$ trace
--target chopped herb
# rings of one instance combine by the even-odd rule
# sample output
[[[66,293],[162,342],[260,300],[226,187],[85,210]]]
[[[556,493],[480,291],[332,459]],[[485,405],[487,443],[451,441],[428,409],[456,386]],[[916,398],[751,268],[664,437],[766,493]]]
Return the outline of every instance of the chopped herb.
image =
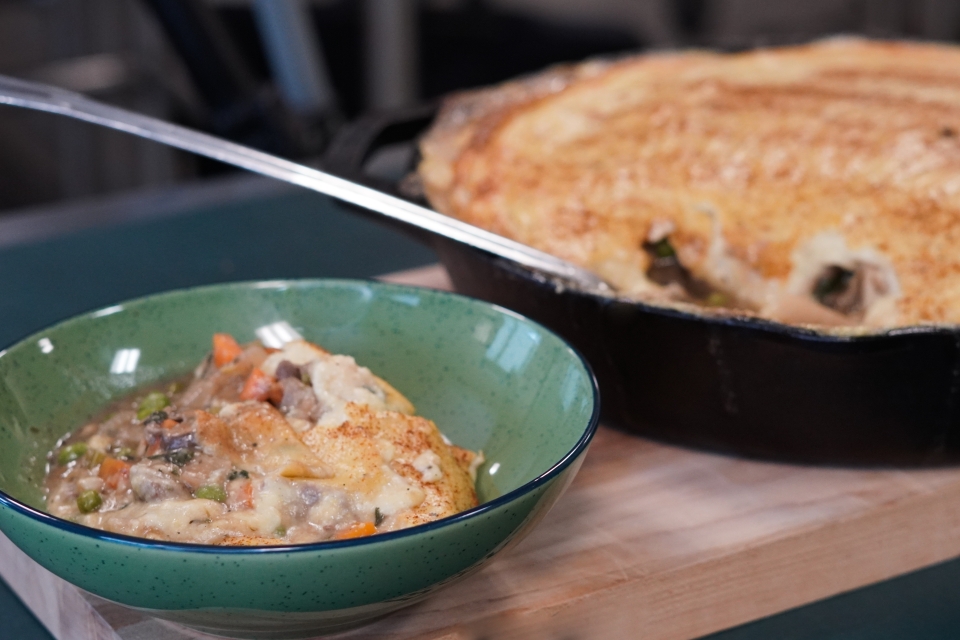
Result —
[[[279,537],[285,537],[287,533],[286,529],[282,524],[275,529],[275,534]]]
[[[301,368],[300,373],[300,378],[302,383],[308,386],[312,385],[311,384],[311,378],[309,374],[305,369]]]
[[[206,485],[197,489],[193,494],[195,498],[212,500],[220,502],[226,502],[226,493],[222,487],[218,485]]]
[[[231,471],[227,478],[228,481],[232,481],[238,478],[242,478],[247,479],[249,478],[249,473],[245,470],[238,470],[234,469],[236,470]]]
[[[379,507],[375,508],[375,512],[374,516],[375,516],[374,522],[375,526],[379,527],[383,523],[384,517],[379,508]]]
[[[185,385],[181,382],[172,382],[169,386],[167,391],[168,395],[174,395],[178,393],[183,390]]]
[[[142,420],[152,416],[151,414],[161,412],[161,410],[170,405],[170,401],[167,395],[158,391],[148,393],[140,402],[137,411],[137,419]]]
[[[676,256],[676,252],[666,237],[652,244],[651,248],[656,257],[661,258],[671,258]]]
[[[167,461],[178,466],[183,466],[193,459],[194,455],[195,455],[193,451],[188,449],[179,449],[174,451],[169,452],[163,456]]]
[[[60,465],[65,465],[78,459],[86,453],[88,446],[86,442],[77,442],[61,448],[57,460]]]
[[[102,504],[102,497],[96,490],[88,490],[79,494],[77,498],[77,505],[81,513],[90,513],[99,509]]]
[[[143,421],[145,425],[148,424],[161,423],[168,419],[169,415],[164,411],[157,411],[152,413]]]

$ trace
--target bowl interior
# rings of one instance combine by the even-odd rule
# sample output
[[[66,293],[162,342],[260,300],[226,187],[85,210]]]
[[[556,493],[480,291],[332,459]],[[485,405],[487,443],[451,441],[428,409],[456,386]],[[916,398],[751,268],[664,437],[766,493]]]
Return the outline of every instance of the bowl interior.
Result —
[[[350,354],[396,387],[415,403],[419,414],[434,420],[442,432],[458,445],[483,451],[487,459],[478,476],[479,498],[484,502],[520,487],[550,469],[583,439],[596,407],[594,380],[579,356],[558,337],[533,322],[491,305],[446,293],[367,282],[310,280],[218,285],[151,296],[76,317],[34,335],[0,353],[0,490],[35,508],[43,508],[42,483],[47,453],[61,436],[80,425],[109,402],[139,386],[189,372],[209,350],[212,332],[229,332],[242,342],[259,338],[268,343],[295,332],[334,352]]]

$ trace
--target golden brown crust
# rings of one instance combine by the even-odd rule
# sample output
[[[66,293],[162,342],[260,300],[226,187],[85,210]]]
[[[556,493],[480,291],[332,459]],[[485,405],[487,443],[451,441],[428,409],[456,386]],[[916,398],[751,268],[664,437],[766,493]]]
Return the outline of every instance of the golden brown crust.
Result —
[[[383,471],[384,464],[413,487],[424,493],[422,502],[399,515],[397,520],[392,522],[393,528],[412,526],[452,515],[477,505],[477,496],[467,470],[461,467],[435,425],[427,419],[392,411],[375,411],[365,406],[351,404],[347,406],[348,421],[337,427],[316,426],[302,435],[306,445],[323,456],[324,460],[336,469],[336,476],[329,481],[349,490],[371,495],[388,480]],[[417,465],[418,458],[428,452],[433,452],[439,465],[440,472],[436,478],[428,481]]]
[[[817,252],[870,261],[895,273],[885,305],[862,322],[876,326],[960,321],[960,47],[843,39],[797,47],[729,55],[698,52],[644,56],[547,72],[544,76],[454,97],[422,144],[421,176],[428,199],[441,211],[592,268],[630,295],[655,300],[663,294],[644,277],[651,259],[641,248],[655,224],[669,223],[679,258],[695,275],[743,296],[756,312],[774,318],[784,296],[803,289],[801,261]]]
[[[476,467],[484,461],[478,460],[478,456],[482,456],[482,452],[476,452],[454,445],[449,445],[450,452],[459,467],[470,476],[472,482],[476,482]]]
[[[353,407],[350,413],[352,424],[360,426],[369,433],[386,440],[393,445],[393,455],[390,465],[392,469],[414,486],[420,487],[425,493],[424,501],[405,515],[404,526],[412,526],[452,515],[476,506],[478,502],[473,483],[466,470],[461,467],[434,423],[420,416],[411,416],[389,411],[374,412],[362,407]],[[417,468],[416,460],[426,452],[432,452],[437,456],[440,472],[438,479],[429,482],[424,480],[424,473]]]

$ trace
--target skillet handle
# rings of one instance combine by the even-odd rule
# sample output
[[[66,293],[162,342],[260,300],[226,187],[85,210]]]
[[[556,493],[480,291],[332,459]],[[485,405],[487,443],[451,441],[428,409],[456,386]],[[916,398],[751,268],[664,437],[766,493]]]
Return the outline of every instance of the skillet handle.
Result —
[[[440,106],[434,102],[403,109],[367,114],[341,127],[332,140],[323,157],[322,163],[325,170],[336,175],[389,193],[402,195],[397,183],[365,174],[364,165],[376,151],[388,145],[407,142],[413,144],[419,136],[432,122]]]

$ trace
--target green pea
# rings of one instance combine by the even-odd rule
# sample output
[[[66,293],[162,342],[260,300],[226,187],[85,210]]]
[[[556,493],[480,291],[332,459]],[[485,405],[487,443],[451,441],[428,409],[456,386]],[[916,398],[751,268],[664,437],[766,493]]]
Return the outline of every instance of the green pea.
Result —
[[[155,412],[157,412],[170,405],[170,401],[167,395],[159,391],[155,391],[149,393],[143,398],[138,406],[137,417],[140,421],[145,419]]]
[[[98,510],[102,504],[102,497],[96,490],[88,490],[79,494],[77,498],[77,505],[81,513],[89,513]]]
[[[220,502],[225,502],[226,498],[226,493],[222,487],[218,485],[206,485],[197,489],[194,493],[194,498],[213,500]]]
[[[57,460],[60,465],[65,465],[76,460],[85,454],[88,448],[87,442],[77,442],[61,448]]]

